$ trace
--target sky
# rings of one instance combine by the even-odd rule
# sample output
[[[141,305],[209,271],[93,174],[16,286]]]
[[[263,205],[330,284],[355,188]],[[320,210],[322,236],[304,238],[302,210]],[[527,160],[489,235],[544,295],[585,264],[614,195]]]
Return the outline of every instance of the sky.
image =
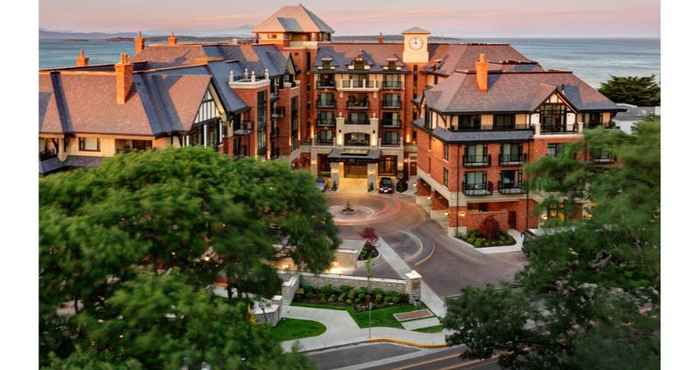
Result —
[[[342,1],[304,1],[303,5],[319,16],[336,31],[335,35],[399,34],[405,29],[415,26],[426,28],[434,35],[462,37],[659,37],[659,0],[412,0],[364,0]],[[280,6],[297,4],[293,2],[265,0],[244,1],[234,0],[39,0],[40,11],[39,22],[41,28],[58,31],[95,32],[129,32],[141,30],[148,34],[163,34],[169,32],[197,35],[231,33],[242,27],[255,25],[269,16]]]

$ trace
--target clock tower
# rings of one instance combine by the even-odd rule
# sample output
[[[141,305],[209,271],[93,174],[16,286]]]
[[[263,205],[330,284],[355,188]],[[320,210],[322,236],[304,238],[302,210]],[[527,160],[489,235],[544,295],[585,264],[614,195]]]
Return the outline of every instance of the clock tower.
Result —
[[[428,43],[428,37],[431,33],[424,29],[417,27],[413,27],[403,32],[404,39],[403,50],[403,62],[407,64],[425,64],[429,62]]]

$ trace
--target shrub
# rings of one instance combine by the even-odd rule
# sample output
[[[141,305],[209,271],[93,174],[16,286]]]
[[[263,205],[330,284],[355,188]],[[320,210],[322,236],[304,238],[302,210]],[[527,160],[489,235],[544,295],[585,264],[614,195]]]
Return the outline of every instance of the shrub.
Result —
[[[320,290],[322,294],[328,296],[335,293],[335,288],[329,284],[324,286],[323,285]]]
[[[347,298],[345,302],[347,305],[351,305],[353,304],[353,300],[349,298],[348,299]]]
[[[383,296],[380,294],[378,294],[374,296],[374,300],[375,304],[380,304],[383,300]]]
[[[497,220],[493,216],[489,216],[484,219],[479,227],[479,233],[486,239],[490,241],[497,240],[500,235],[500,226]]]
[[[353,289],[351,286],[345,285],[343,285],[339,287],[339,290],[346,294]]]
[[[394,304],[398,304],[400,302],[401,298],[401,297],[397,295],[398,296],[391,297],[391,302]]]
[[[328,302],[332,302],[330,303],[336,302],[337,297],[335,296],[337,295],[333,294],[328,298]]]

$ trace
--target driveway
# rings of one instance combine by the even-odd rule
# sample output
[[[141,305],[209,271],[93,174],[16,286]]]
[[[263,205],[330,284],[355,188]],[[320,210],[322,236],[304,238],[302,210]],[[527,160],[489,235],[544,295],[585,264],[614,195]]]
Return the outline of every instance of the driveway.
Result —
[[[371,226],[404,260],[412,268],[418,271],[423,277],[424,282],[440,297],[458,295],[465,286],[482,286],[486,284],[512,280],[515,274],[523,268],[526,262],[521,253],[515,253],[504,256],[484,254],[473,248],[466,247],[449,237],[439,224],[431,220],[423,209],[416,205],[413,197],[396,194],[390,195],[347,193],[327,193],[328,205],[345,204],[349,201],[352,206],[356,205],[375,209],[374,216],[362,222],[339,224],[340,238],[359,239],[359,234],[364,227]]]

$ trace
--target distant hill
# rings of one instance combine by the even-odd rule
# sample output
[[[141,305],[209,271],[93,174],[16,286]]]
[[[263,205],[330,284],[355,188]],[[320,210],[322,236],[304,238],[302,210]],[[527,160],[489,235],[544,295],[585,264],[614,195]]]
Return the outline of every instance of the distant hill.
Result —
[[[121,41],[132,40],[136,36],[136,32],[117,32],[113,33],[95,32],[79,32],[57,31],[52,31],[44,29],[39,29],[39,38],[46,40],[100,40]],[[188,35],[183,35],[177,34],[178,40],[187,41],[216,40],[221,40],[235,38],[251,38],[251,26],[242,26],[226,32],[222,31],[206,32],[193,32]],[[154,32],[145,33],[146,39],[156,41],[167,39],[167,33]]]
[[[79,39],[94,40],[107,39],[117,37],[125,37],[132,38],[137,34],[134,32],[108,33],[96,32],[68,32],[52,31],[40,29],[39,32],[39,39]]]

